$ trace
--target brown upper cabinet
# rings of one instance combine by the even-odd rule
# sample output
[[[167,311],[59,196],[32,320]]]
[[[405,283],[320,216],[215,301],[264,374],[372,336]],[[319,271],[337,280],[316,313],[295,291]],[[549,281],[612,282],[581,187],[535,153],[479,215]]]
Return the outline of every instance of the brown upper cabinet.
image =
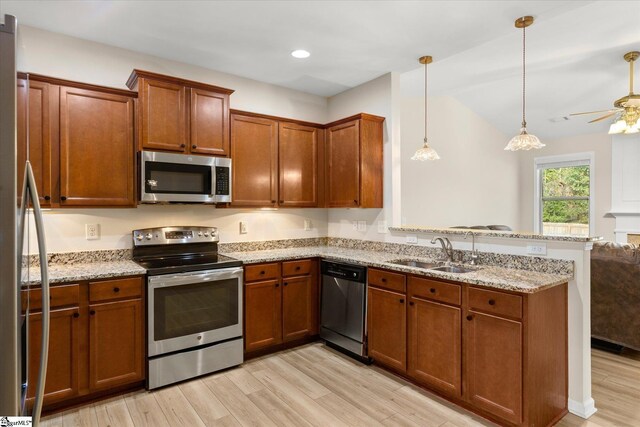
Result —
[[[384,118],[363,113],[326,125],[326,159],[327,163],[326,180],[326,189],[327,207],[345,207],[382,208],[383,200],[383,126]]]
[[[54,207],[135,207],[135,177],[134,108],[136,93],[124,90],[109,88],[30,74],[28,88],[26,74],[19,74],[17,93],[17,127],[19,164],[23,165],[28,153],[33,169],[41,205]],[[19,171],[21,187],[23,170]]]
[[[230,156],[229,97],[234,92],[232,90],[202,83],[134,69],[127,82],[128,88],[139,91],[138,116],[138,130],[139,144],[141,149],[219,156]]]
[[[318,125],[306,123],[280,120],[274,117],[236,111],[231,112],[231,156],[233,160],[233,206],[302,207],[318,207],[321,189],[319,183],[321,175],[320,166],[322,162],[322,141],[323,129]]]

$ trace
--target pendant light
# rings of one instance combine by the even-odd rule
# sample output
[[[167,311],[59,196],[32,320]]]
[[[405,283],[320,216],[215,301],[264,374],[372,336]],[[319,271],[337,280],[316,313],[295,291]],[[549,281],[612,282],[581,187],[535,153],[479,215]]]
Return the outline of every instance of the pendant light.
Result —
[[[512,138],[505,148],[505,150],[512,151],[539,149],[545,147],[545,144],[541,143],[537,137],[527,132],[525,115],[526,103],[526,67],[525,59],[526,49],[526,28],[535,22],[533,16],[525,16],[515,20],[515,28],[522,28],[523,33],[522,64],[522,125],[520,134]]]
[[[424,97],[425,109],[424,135],[423,146],[417,150],[410,160],[418,160],[422,161],[429,160],[436,160],[441,159],[437,153],[434,149],[429,146],[427,139],[427,79],[427,68],[428,64],[432,62],[432,56],[424,56],[419,58],[419,62],[424,65],[425,75],[425,81],[424,85],[425,93]]]

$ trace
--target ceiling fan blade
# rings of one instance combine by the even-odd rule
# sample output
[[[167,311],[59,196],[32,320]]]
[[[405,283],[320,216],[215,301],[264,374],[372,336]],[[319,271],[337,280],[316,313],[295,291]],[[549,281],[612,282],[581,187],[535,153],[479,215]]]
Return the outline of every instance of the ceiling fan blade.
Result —
[[[616,114],[617,112],[618,111],[613,111],[615,112],[612,112],[603,116],[590,121],[587,123],[592,123],[603,120],[612,116]]]
[[[607,110],[604,110],[587,112],[573,113],[570,114],[570,116],[584,115],[589,114],[603,113],[616,112],[620,110],[621,109],[611,109]]]

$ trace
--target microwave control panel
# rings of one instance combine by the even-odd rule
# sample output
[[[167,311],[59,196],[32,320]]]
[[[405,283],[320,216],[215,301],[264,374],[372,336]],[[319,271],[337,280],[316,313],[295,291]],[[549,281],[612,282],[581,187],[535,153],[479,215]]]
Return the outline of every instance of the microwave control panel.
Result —
[[[216,178],[215,181],[215,195],[220,195],[224,196],[229,195],[230,191],[230,167],[222,167],[216,166],[215,169]]]

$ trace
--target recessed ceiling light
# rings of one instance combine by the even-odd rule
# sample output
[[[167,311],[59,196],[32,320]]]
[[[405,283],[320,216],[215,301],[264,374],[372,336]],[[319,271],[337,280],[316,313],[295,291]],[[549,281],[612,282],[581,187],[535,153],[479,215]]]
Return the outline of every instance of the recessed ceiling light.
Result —
[[[303,59],[303,58],[307,58],[311,55],[310,54],[309,52],[305,50],[299,49],[300,50],[295,50],[291,52],[291,55],[296,58]]]

